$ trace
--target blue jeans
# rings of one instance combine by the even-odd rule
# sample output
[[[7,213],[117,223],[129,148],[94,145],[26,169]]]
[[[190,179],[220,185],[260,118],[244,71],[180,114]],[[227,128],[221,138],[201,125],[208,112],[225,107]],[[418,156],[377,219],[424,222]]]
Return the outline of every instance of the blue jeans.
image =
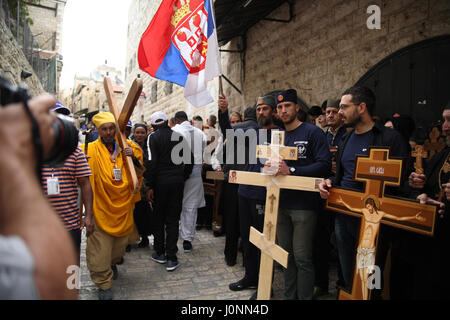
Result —
[[[342,273],[347,291],[350,291],[352,286],[354,266],[356,252],[356,248],[358,241],[358,236],[360,224],[360,218],[355,217],[339,213],[336,213],[335,222],[335,228],[336,242]]]
[[[289,253],[288,263],[288,267],[284,272],[285,285],[284,296],[285,300],[311,300],[313,295],[314,279],[313,250],[313,243],[317,220],[317,213],[311,210],[296,210],[280,209],[278,218],[277,237],[280,246]]]

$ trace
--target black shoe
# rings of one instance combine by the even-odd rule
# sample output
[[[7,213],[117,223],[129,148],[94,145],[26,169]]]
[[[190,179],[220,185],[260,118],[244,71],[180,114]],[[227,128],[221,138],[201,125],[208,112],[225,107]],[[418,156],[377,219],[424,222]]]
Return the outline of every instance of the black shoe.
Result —
[[[226,264],[229,266],[233,266],[236,265],[236,258],[225,257]]]
[[[126,252],[130,252],[131,250],[131,245],[127,245],[125,250]]]
[[[186,239],[184,242],[183,240],[183,246],[184,252],[191,252],[193,247],[192,246],[191,242],[187,241]]]
[[[143,236],[141,241],[138,245],[139,248],[144,248],[149,246],[149,240],[147,236]]]
[[[202,226],[201,225],[197,225],[196,228],[197,232],[198,231],[202,229]]]
[[[254,284],[249,284],[245,278],[233,283],[232,282],[229,286],[229,289],[233,291],[239,291],[247,289],[256,289],[258,285]]]
[[[113,300],[113,294],[111,288],[110,289],[104,290],[99,289],[98,296],[100,301],[101,300]]]
[[[329,294],[328,290],[320,287],[318,286],[314,286],[312,299],[314,300],[318,299],[318,298]]]
[[[120,261],[115,264],[119,265],[122,265],[124,262],[124,258],[122,257]]]
[[[113,275],[112,279],[115,280],[118,278],[118,270],[117,265],[112,265],[111,268],[113,272]]]

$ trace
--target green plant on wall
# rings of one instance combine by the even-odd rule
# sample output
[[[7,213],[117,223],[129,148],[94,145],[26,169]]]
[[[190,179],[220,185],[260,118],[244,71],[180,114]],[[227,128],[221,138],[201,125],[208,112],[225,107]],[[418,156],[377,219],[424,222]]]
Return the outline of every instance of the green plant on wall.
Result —
[[[39,4],[41,0],[29,0],[25,1],[21,0],[7,0],[9,8],[10,8],[11,15],[15,18],[17,17],[17,13],[18,5],[19,4],[20,15],[19,16],[19,20],[22,24],[25,20],[29,25],[33,25],[33,20],[29,17],[28,4]]]

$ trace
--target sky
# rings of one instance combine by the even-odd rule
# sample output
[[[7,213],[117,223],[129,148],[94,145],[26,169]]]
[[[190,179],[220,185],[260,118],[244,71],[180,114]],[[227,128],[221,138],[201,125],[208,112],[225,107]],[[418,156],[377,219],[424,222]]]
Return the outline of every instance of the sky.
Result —
[[[62,43],[63,67],[60,82],[60,89],[71,88],[73,84],[74,75],[88,76],[93,69],[102,64],[107,60],[109,66],[115,67],[121,71],[123,78],[126,62],[126,54],[128,19],[128,9],[132,0],[68,0],[65,8],[63,24]]]

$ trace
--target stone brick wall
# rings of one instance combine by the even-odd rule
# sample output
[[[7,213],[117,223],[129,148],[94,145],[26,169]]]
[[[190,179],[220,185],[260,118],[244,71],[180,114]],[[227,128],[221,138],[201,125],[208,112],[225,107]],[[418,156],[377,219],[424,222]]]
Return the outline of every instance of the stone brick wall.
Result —
[[[62,27],[64,12],[66,1],[64,0],[41,0],[40,3],[41,7],[30,5],[28,7],[30,17],[35,23],[29,27],[34,35],[40,34],[36,38],[42,50],[61,52],[62,42]]]
[[[294,19],[288,23],[261,21],[247,32],[247,49],[245,53],[221,53],[223,73],[244,93],[241,95],[223,80],[224,91],[230,102],[231,109],[241,111],[247,106],[254,104],[258,95],[279,89],[295,88],[302,99],[309,105],[320,104],[327,98],[339,97],[343,90],[352,85],[372,67],[385,57],[404,47],[432,37],[450,33],[450,0],[296,0],[294,4]],[[152,82],[158,82],[157,102],[153,103],[147,97],[144,119],[149,119],[150,114],[157,110],[163,110],[169,115],[180,109],[186,110],[189,116],[199,114],[203,116],[217,112],[215,104],[195,110],[183,99],[183,88],[173,84],[173,94],[166,95],[163,90],[165,83],[149,77],[138,69],[136,53],[141,35],[150,22],[161,1],[134,0],[130,8],[128,41],[127,70],[125,92],[139,72],[144,80],[144,90],[149,98]],[[370,5],[378,5],[381,10],[381,29],[368,29],[366,23],[371,14],[366,11]],[[285,19],[289,17],[288,5],[284,4],[268,16],[272,18]],[[241,39],[236,38],[220,49],[239,49]],[[212,83],[212,95],[217,98],[218,83]]]
[[[23,81],[29,88],[30,93],[33,95],[37,95],[44,92],[43,88],[40,81],[35,74],[25,80],[21,80],[20,75],[22,70],[24,70],[32,72],[32,68],[15,39],[11,32],[2,19],[0,19],[0,72],[16,85]]]

